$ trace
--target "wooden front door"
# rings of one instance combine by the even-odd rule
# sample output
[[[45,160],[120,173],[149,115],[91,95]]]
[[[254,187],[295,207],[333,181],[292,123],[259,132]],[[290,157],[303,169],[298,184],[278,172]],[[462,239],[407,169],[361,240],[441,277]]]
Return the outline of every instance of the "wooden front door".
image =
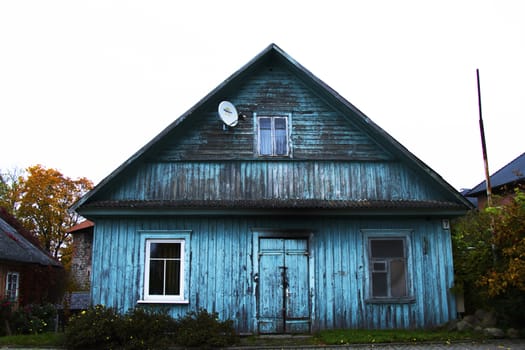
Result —
[[[259,278],[258,301],[258,321],[259,333],[308,333],[310,329],[309,275],[308,266],[308,239],[268,238],[259,238]]]

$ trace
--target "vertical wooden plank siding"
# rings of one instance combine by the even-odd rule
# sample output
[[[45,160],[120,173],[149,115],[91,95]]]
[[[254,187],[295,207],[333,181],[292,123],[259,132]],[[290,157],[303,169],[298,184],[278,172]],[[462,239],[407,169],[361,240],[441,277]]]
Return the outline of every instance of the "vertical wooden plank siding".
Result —
[[[187,311],[202,308],[219,313],[221,318],[233,319],[238,332],[256,332],[256,284],[253,272],[254,264],[258,263],[253,244],[253,229],[257,227],[282,230],[302,229],[312,233],[310,248],[315,278],[311,290],[312,330],[338,328],[406,328],[435,326],[446,322],[455,317],[455,307],[450,291],[453,275],[449,232],[442,229],[440,220],[408,219],[404,220],[372,219],[353,219],[334,217],[296,217],[292,218],[258,217],[172,217],[120,219],[99,218],[95,228],[93,265],[92,302],[114,307],[122,313],[134,307],[142,297],[143,261],[139,260],[140,232],[184,230],[191,230],[191,240],[185,244],[191,253],[191,259],[188,263],[189,279],[189,304],[169,305],[173,316],[184,315]],[[396,304],[375,304],[368,302],[367,290],[368,272],[364,270],[367,257],[367,244],[364,240],[363,229],[411,230],[409,253],[410,267],[409,275],[411,293],[415,298],[414,303]]]
[[[106,199],[111,200],[173,200],[177,199],[200,200],[248,200],[288,198],[331,200],[357,200],[361,199],[376,200],[408,200],[443,199],[443,194],[426,183],[415,173],[398,163],[392,162],[344,162],[302,161],[291,162],[281,161],[261,162],[251,161],[209,162],[146,163],[137,170],[137,174],[124,179],[108,193]]]

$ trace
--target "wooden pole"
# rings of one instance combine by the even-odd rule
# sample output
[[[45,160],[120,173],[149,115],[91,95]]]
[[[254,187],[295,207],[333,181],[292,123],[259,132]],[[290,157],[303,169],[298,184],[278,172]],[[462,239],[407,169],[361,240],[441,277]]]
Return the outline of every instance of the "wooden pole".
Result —
[[[489,169],[488,162],[487,150],[485,138],[484,126],[482,116],[481,97],[480,86],[479,69],[476,69],[477,81],[478,100],[479,116],[479,123],[481,138],[483,157],[485,173],[486,183],[487,206],[492,206],[492,191],[491,186]]]

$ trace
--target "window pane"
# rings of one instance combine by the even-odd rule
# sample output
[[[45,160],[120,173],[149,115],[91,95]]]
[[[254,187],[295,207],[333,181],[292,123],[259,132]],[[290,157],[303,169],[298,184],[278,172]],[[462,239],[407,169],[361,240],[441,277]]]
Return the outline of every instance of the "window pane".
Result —
[[[391,291],[392,297],[401,297],[406,296],[406,287],[405,268],[405,264],[403,260],[392,260],[390,264],[391,286]]]
[[[166,288],[165,295],[180,295],[180,269],[181,265],[179,260],[173,260],[171,261],[166,261]]]
[[[275,144],[276,148],[275,153],[277,155],[286,155],[287,153],[287,139],[286,120],[283,118],[275,118],[274,122],[275,126]]]
[[[18,274],[16,273],[8,273],[7,277],[6,290],[6,296],[9,300],[13,301],[16,300],[17,296],[18,284]]]
[[[373,258],[393,258],[404,257],[404,245],[402,239],[376,239],[371,241],[371,253]]]
[[[150,243],[150,258],[181,258],[180,243]]]
[[[386,297],[387,295],[387,273],[385,272],[376,272],[372,273],[372,295],[375,297]]]
[[[373,265],[373,270],[376,271],[382,271],[386,272],[386,262],[382,261],[383,262],[374,262]]]
[[[259,118],[259,153],[262,155],[272,155],[272,143],[271,122],[271,118]]]
[[[164,275],[164,260],[150,260],[149,283],[149,295],[163,295]]]
[[[259,126],[260,130],[271,130],[271,118],[259,118]]]

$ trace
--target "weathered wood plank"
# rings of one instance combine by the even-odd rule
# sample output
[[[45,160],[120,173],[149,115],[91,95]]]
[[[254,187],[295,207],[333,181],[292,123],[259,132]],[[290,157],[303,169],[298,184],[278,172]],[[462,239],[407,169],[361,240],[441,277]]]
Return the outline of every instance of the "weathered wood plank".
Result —
[[[256,316],[255,291],[257,284],[252,273],[254,264],[258,264],[257,252],[253,252],[253,227],[275,228],[281,230],[301,228],[313,232],[313,239],[310,243],[311,256],[315,257],[314,270],[315,281],[311,287],[315,292],[312,308],[313,329],[344,328],[388,328],[425,327],[445,322],[455,315],[455,309],[450,307],[452,273],[452,261],[449,253],[450,239],[447,231],[440,229],[440,220],[404,220],[400,222],[383,219],[359,219],[329,218],[318,220],[307,217],[291,218],[249,217],[245,218],[223,217],[198,218],[194,217],[172,217],[168,218],[137,218],[126,223],[119,219],[98,219],[95,231],[93,266],[93,302],[115,307],[123,312],[134,306],[141,294],[141,270],[145,261],[140,261],[137,248],[139,232],[162,230],[191,230],[191,242],[187,242],[192,255],[189,264],[189,305],[173,305],[169,308],[174,316],[183,315],[186,311],[201,308],[219,312],[221,317],[234,319],[240,332],[255,332],[251,322]],[[361,229],[397,228],[413,230],[409,247],[411,263],[410,280],[415,299],[414,303],[402,304],[369,304],[365,293],[368,273],[364,268],[367,255],[366,244],[362,239]]]
[[[295,161],[245,162],[232,161],[228,162],[202,162],[146,163],[138,171],[137,176],[124,179],[106,195],[106,199],[115,200],[133,199],[138,200],[173,200],[177,199],[202,200],[222,200],[294,199],[345,200],[424,200],[429,199],[436,200],[443,199],[442,194],[424,182],[412,171],[395,162],[355,162]]]

